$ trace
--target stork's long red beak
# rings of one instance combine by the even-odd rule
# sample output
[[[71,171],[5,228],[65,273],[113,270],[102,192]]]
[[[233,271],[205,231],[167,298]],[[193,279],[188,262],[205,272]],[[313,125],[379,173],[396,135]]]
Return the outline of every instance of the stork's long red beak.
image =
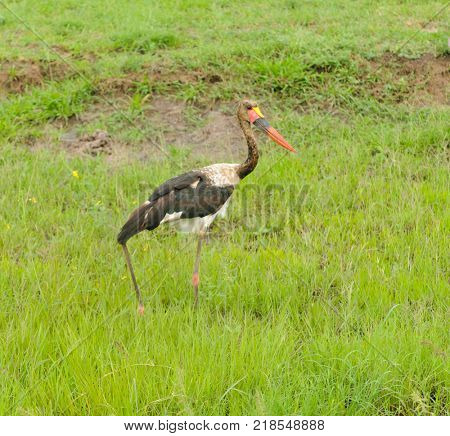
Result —
[[[248,114],[250,122],[263,132],[270,138],[279,145],[292,152],[296,153],[296,151],[284,138],[280,133],[269,124],[262,114],[258,107],[254,107],[248,110]]]

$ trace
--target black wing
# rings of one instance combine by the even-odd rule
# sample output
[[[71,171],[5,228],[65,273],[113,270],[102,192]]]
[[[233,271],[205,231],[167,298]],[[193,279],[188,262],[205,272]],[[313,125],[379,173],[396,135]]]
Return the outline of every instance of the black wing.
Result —
[[[175,190],[181,190],[201,180],[203,180],[202,175],[200,171],[191,171],[170,179],[165,182],[157,188],[155,190],[152,194],[149,199],[151,201],[155,201],[159,198]]]
[[[215,186],[210,184],[209,180],[204,179],[201,173],[192,171],[169,180],[157,188],[150,197],[150,199],[133,212],[121,230],[117,239],[120,244],[125,244],[129,238],[143,230],[152,230],[157,227],[166,215],[174,213],[181,212],[180,219],[189,218],[202,217],[216,213],[230,197],[234,188],[232,185],[226,186]]]
[[[218,212],[231,195],[234,189],[233,185],[223,186],[215,186],[201,180],[197,186],[193,187],[191,185],[181,190],[174,190],[161,199],[165,200],[161,202],[162,209],[167,213],[181,212],[181,218],[190,218],[203,217]]]

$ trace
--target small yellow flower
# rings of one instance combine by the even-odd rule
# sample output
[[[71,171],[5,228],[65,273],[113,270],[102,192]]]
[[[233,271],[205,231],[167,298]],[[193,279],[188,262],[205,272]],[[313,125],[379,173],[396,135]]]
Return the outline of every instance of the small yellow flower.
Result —
[[[10,224],[6,224],[6,230],[10,230],[11,228]]]
[[[79,174],[77,170],[73,170],[72,172],[72,176],[78,179],[79,178]]]
[[[28,201],[34,204],[38,203],[37,202],[37,201],[36,197],[32,197],[28,199]]]

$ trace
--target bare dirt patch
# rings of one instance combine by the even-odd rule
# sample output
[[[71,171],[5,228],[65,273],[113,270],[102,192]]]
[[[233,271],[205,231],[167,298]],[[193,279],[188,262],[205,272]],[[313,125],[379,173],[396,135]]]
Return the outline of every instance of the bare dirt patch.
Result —
[[[135,73],[131,73],[127,75],[122,77],[115,77],[107,78],[103,80],[96,84],[96,88],[97,92],[101,95],[105,94],[122,95],[122,94],[127,95],[134,93],[137,89],[138,84],[142,81],[142,75]]]
[[[111,117],[118,115],[116,109],[105,103],[105,99],[112,102],[117,106],[128,110],[132,95],[143,79],[162,84],[205,82],[212,85],[223,80],[221,76],[199,71],[185,72],[172,72],[154,67],[147,70],[103,81],[103,92],[112,93],[115,97],[107,98],[101,97],[90,109],[60,125],[57,120],[51,125],[63,133],[59,146],[72,153],[90,155],[107,154],[112,161],[155,158],[166,156],[161,150],[177,149],[192,157],[206,159],[211,162],[223,161],[238,162],[246,157],[246,145],[235,115],[234,103],[216,102],[210,107],[188,104],[170,95],[170,88],[159,92],[150,90],[143,106],[143,115],[136,118],[135,127],[142,127],[146,134],[144,139],[132,140],[114,129],[107,128],[108,120],[111,127]],[[362,96],[372,95],[380,101],[396,102],[419,106],[448,104],[449,56],[434,57],[431,53],[416,59],[409,59],[388,53],[370,61],[359,60],[361,67],[361,91]],[[105,130],[79,136],[80,131],[92,130],[93,124]],[[37,75],[44,76],[40,70],[36,70]]]
[[[220,74],[212,73],[207,73],[195,70],[191,71],[170,71],[163,68],[152,66],[143,66],[143,71],[129,73],[121,77],[112,77],[99,81],[96,86],[100,94],[109,94],[116,95],[125,94],[129,95],[137,91],[138,87],[142,85],[148,85],[149,89],[162,92],[169,91],[170,89],[179,85],[193,84],[202,82],[211,85],[219,83],[224,80]]]
[[[31,86],[40,86],[47,80],[60,80],[69,76],[69,67],[64,63],[56,61],[46,61],[42,60],[38,61],[33,60],[17,59],[18,60],[4,61],[0,63],[0,93],[8,94],[9,93],[21,93]]]
[[[180,70],[174,71],[158,66],[151,66],[146,71],[146,76],[150,81],[164,83],[168,84],[173,83],[178,83],[185,84],[201,82],[212,84],[220,83],[225,79],[218,73],[207,72],[200,70]]]
[[[134,159],[146,159],[166,156],[160,150],[168,150],[172,147],[181,151],[193,158],[209,159],[211,163],[219,161],[238,162],[245,158],[247,151],[245,141],[235,115],[235,108],[232,104],[215,108],[200,108],[189,105],[182,101],[167,97],[153,97],[148,103],[144,111],[144,117],[136,121],[136,126],[151,127],[148,137],[138,143],[130,143],[116,134],[100,130],[91,135],[78,133],[93,123],[98,123],[105,114],[114,112],[109,105],[97,103],[79,117],[71,119],[63,124],[56,122],[51,124],[62,132],[59,146],[71,154],[96,156],[102,154],[107,155],[110,161],[126,161]],[[48,141],[40,141],[41,146]]]
[[[384,100],[392,96],[396,102],[404,102],[415,105],[424,105],[433,104],[444,105],[449,104],[450,55],[446,55],[437,57],[431,54],[426,54],[416,59],[409,59],[391,53],[387,53],[382,56],[369,62],[368,69],[368,75],[375,73],[383,79],[371,82],[370,93],[379,100]]]
[[[149,121],[162,132],[163,139],[166,144],[189,150],[193,156],[198,156],[234,160],[241,160],[246,154],[246,147],[243,135],[236,119],[234,106],[230,105],[214,109],[207,109],[199,114],[200,121],[192,122],[187,115],[188,111],[187,105],[183,102],[163,97],[159,97],[152,100],[149,109],[146,113]]]
[[[371,95],[379,101],[394,103],[404,103],[416,106],[449,104],[448,88],[450,73],[450,55],[436,57],[429,53],[415,59],[411,59],[399,56],[392,53],[386,53],[370,61],[358,58],[357,62],[360,67],[360,73],[356,73],[361,81],[357,84],[353,83],[355,93],[364,96]],[[105,79],[98,84],[99,94],[120,95],[131,95],[136,92],[141,92],[140,87],[147,86],[148,92],[154,95],[168,95],[180,85],[204,83],[207,87],[220,85],[226,78],[219,73],[205,72],[200,70],[186,71],[173,71],[162,66],[152,65],[146,65],[141,71],[130,73],[121,77]],[[329,75],[332,81],[334,73],[329,66],[319,66],[312,67],[312,72]],[[328,106],[323,108],[325,110],[329,110]]]
[[[112,155],[112,141],[110,136],[106,131],[98,130],[92,134],[83,136],[79,138],[77,136],[72,130],[61,136],[62,143],[65,148],[73,153],[80,154],[85,154],[95,156],[102,154]]]

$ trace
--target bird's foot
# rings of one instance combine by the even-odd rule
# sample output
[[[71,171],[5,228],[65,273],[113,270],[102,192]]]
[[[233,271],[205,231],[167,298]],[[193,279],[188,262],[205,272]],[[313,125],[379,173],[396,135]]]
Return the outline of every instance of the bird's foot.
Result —
[[[144,308],[143,304],[139,304],[138,309],[138,314],[142,316],[143,314],[144,316]]]

